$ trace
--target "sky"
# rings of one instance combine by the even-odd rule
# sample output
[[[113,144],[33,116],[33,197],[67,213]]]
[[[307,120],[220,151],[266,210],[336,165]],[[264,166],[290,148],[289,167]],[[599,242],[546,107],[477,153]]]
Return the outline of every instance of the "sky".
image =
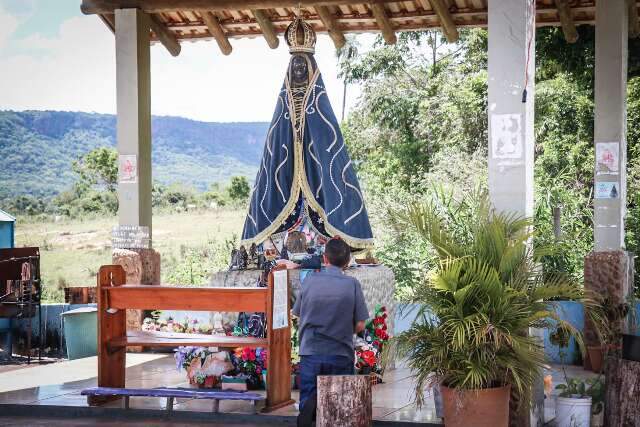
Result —
[[[80,11],[80,0],[0,0],[0,110],[53,110],[116,113],[115,68],[115,40],[113,35],[97,16],[85,16]],[[205,121],[269,121],[275,108],[278,91],[282,84],[290,55],[282,38],[277,50],[270,49],[263,38],[250,39],[232,39],[233,52],[228,56],[222,55],[214,41],[183,43],[179,57],[172,57],[161,44],[151,46],[151,96],[152,114],[176,116]],[[334,47],[327,35],[319,35],[315,54],[336,116],[340,117],[343,86],[338,78]],[[347,111],[355,105],[359,92],[358,86],[348,86]],[[358,39],[365,47],[373,41],[373,36],[365,35]]]

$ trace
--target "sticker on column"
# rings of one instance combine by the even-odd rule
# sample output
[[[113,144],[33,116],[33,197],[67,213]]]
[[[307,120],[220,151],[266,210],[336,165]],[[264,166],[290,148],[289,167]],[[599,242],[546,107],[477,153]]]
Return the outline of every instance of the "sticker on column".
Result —
[[[493,114],[491,117],[491,135],[492,155],[493,159],[522,159],[523,155],[523,138],[521,126],[521,114]]]
[[[599,175],[605,174],[616,175],[619,173],[619,142],[600,142],[596,144],[596,174]]]
[[[595,199],[615,199],[619,197],[619,186],[618,182],[595,182]]]
[[[137,155],[119,155],[119,183],[122,184],[137,183]]]

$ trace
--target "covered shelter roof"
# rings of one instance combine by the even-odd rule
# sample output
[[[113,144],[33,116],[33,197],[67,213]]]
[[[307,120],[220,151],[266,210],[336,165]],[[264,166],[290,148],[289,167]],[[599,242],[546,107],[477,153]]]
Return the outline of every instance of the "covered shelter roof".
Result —
[[[86,14],[98,14],[110,28],[114,29],[114,9],[137,8],[151,15],[153,40],[162,42],[172,54],[177,55],[180,50],[179,42],[187,40],[216,39],[224,55],[231,52],[230,38],[257,37],[264,36],[271,49],[278,46],[277,35],[283,33],[299,9],[306,22],[311,24],[316,32],[329,34],[338,48],[345,44],[344,33],[381,32],[386,42],[391,44],[395,42],[395,33],[399,31],[422,30],[433,28],[442,28],[444,34],[451,43],[457,40],[459,27],[487,27],[487,0],[417,0],[387,1],[373,0],[367,3],[360,0],[82,0],[81,10]],[[536,26],[562,26],[567,41],[574,42],[577,38],[576,25],[595,23],[595,0],[536,0]],[[638,25],[637,0],[629,0],[629,35],[636,36],[640,31]]]

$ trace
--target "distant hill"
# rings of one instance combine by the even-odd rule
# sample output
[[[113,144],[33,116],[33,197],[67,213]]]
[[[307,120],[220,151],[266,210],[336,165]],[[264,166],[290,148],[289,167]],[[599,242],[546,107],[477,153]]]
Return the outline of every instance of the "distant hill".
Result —
[[[41,111],[26,111],[22,112],[0,111],[0,199],[17,195],[52,196],[69,187],[75,178],[71,168],[72,162],[92,149],[102,146],[115,146],[116,120],[115,115],[75,112]],[[179,182],[204,190],[215,182],[223,182],[236,175],[243,175],[253,180],[258,167],[268,124],[256,122],[220,123],[200,122],[178,117],[152,117],[152,155],[154,180],[167,184]]]

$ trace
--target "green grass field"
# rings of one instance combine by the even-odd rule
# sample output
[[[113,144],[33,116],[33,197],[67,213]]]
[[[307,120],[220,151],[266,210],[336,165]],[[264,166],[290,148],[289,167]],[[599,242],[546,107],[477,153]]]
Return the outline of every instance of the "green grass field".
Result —
[[[95,286],[95,276],[100,265],[111,263],[111,230],[117,223],[117,217],[102,217],[87,219],[65,219],[55,222],[41,222],[21,221],[20,217],[16,226],[16,246],[39,246],[41,250],[41,274],[44,284],[43,297],[46,302],[62,302],[64,297],[63,288],[67,286]],[[186,258],[192,263],[207,264],[209,270],[218,269],[229,259],[223,246],[225,240],[236,238],[241,234],[245,214],[243,210],[206,210],[194,212],[154,214],[153,221],[153,246],[161,255],[163,282],[169,277],[175,277],[176,270],[182,269]],[[213,246],[220,252],[214,257],[210,253]]]

